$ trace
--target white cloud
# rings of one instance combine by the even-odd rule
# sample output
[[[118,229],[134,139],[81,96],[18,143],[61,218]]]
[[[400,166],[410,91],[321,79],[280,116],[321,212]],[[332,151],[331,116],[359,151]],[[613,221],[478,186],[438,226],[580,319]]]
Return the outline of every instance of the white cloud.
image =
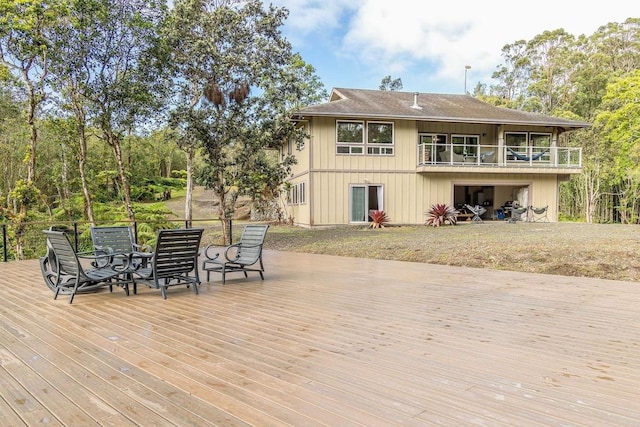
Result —
[[[623,22],[630,17],[640,17],[640,4],[626,0],[611,0],[590,5],[548,0],[540,0],[534,3],[516,4],[512,1],[443,0],[438,2],[407,0],[366,0],[356,1],[280,0],[280,4],[290,9],[290,17],[286,24],[288,37],[294,44],[309,49],[319,40],[337,38],[332,50],[325,55],[337,62],[346,57],[356,59],[360,69],[352,71],[380,77],[390,74],[408,81],[414,77],[445,82],[459,86],[466,66],[470,64],[469,81],[473,87],[478,80],[489,84],[492,71],[503,62],[501,51],[504,45],[523,39],[528,40],[545,31],[562,28],[576,36],[582,34],[591,35],[601,26],[611,22]],[[419,73],[424,69],[424,76],[407,76],[402,73]],[[416,87],[404,86],[409,90],[423,90]]]

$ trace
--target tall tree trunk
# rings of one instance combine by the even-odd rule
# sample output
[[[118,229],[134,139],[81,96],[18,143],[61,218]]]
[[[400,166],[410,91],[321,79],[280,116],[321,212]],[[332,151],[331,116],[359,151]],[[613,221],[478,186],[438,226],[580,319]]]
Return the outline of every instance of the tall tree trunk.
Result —
[[[87,143],[84,125],[79,125],[79,129],[78,129],[80,141],[80,154],[78,162],[79,164],[79,170],[81,181],[85,212],[88,221],[95,226],[95,222],[93,208],[86,172],[87,148]]]
[[[130,185],[126,173],[121,143],[118,137],[112,134],[107,135],[109,145],[112,147],[122,185],[122,194],[128,218],[131,222],[135,222],[135,215],[132,204],[130,193]]]
[[[187,159],[186,167],[187,169],[187,182],[185,206],[185,221],[188,227],[192,227],[192,208],[193,186],[193,166],[195,154],[195,150],[193,147],[189,147],[186,149]]]

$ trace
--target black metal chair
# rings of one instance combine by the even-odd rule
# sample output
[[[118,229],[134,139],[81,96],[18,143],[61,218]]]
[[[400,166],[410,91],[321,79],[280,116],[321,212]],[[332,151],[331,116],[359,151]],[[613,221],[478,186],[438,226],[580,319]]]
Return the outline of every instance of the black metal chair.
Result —
[[[140,245],[136,243],[130,226],[91,226],[91,234],[95,255],[114,255],[110,257],[99,258],[103,262],[108,262],[117,269],[126,262],[133,269],[146,266],[147,261],[152,257],[152,248],[148,245]],[[125,256],[130,258],[127,260],[123,259]]]
[[[199,248],[203,231],[202,227],[192,229],[165,229],[158,232],[153,255],[149,260],[148,266],[136,269],[133,274],[134,293],[137,293],[137,283],[145,284],[151,288],[160,289],[164,299],[167,299],[167,287],[178,285],[193,286],[194,293],[198,294],[198,286],[200,282],[198,270],[198,262]]]
[[[248,276],[247,272],[258,272],[262,280],[264,280],[264,268],[262,260],[262,249],[269,225],[255,225],[251,224],[244,227],[239,243],[222,248],[209,245],[203,251],[205,258],[202,263],[202,269],[207,272],[207,281],[209,281],[211,272],[222,273],[222,283],[225,284],[226,278],[226,274],[230,272],[243,272],[246,279]],[[219,252],[213,254],[209,252],[216,248]]]
[[[112,290],[113,285],[121,285],[128,296],[128,282],[122,278],[122,272],[111,267],[105,260],[105,256],[81,253],[76,253],[65,233],[61,231],[43,230],[47,237],[47,255],[39,259],[43,278],[48,287],[54,291],[54,300],[61,294],[68,294],[70,305],[77,293],[91,291],[107,286]],[[81,258],[96,266],[85,268],[81,262]]]

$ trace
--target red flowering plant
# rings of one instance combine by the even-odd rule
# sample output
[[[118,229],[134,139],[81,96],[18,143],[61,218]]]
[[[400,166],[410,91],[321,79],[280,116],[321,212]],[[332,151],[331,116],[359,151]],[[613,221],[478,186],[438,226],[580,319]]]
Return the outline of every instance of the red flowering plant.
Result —
[[[457,216],[459,212],[454,208],[448,205],[444,204],[433,204],[430,210],[426,213],[427,215],[426,225],[430,225],[436,227],[438,227],[447,223],[451,225],[457,225]]]
[[[370,228],[384,228],[390,221],[390,220],[385,212],[380,210],[370,210],[369,214],[371,221],[369,225]]]

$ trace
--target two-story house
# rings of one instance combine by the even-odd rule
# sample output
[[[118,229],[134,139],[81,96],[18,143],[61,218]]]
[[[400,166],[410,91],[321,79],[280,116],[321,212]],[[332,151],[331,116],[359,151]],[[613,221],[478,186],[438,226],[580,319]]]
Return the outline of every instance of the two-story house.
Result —
[[[305,128],[310,138],[299,144],[291,143],[283,149],[296,156],[297,162],[288,181],[287,207],[296,224],[303,226],[329,226],[343,224],[367,224],[370,210],[384,210],[394,224],[424,224],[427,212],[433,204],[442,203],[458,207],[468,204],[486,206],[486,218],[498,218],[497,213],[516,203],[521,206],[548,207],[547,214],[550,221],[557,221],[560,182],[581,171],[581,148],[561,146],[561,135],[566,132],[588,127],[586,123],[492,106],[470,96],[335,88],[328,102],[302,109],[293,116]]]

